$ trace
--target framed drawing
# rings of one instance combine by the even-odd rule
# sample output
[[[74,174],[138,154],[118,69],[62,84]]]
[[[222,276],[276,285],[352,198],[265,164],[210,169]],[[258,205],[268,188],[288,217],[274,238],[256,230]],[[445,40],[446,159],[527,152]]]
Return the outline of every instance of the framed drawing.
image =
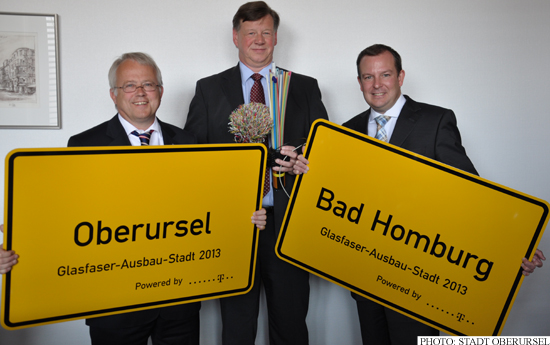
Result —
[[[57,14],[37,14],[0,12],[0,128],[50,128],[57,129],[61,128],[59,73],[58,22]]]

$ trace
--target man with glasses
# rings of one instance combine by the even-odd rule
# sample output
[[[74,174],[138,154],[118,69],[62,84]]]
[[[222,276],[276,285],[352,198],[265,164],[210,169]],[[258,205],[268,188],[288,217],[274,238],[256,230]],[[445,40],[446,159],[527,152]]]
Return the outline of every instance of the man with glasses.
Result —
[[[110,120],[70,138],[67,146],[125,146],[187,144],[196,144],[196,139],[192,134],[172,125],[160,121],[155,115],[160,104],[164,89],[160,70],[152,58],[145,53],[126,53],[113,62],[109,72],[110,94],[118,113]],[[147,345],[149,337],[155,345],[199,345],[199,318],[200,302],[179,305],[88,319],[86,323],[90,328],[90,334],[93,345]],[[18,257],[14,251],[6,251],[0,248],[0,273],[8,273],[17,262]],[[260,230],[265,226],[265,209],[253,213],[252,221]],[[153,190],[156,182],[147,180],[147,175],[144,175],[144,182],[148,182]],[[131,202],[122,195],[121,202]],[[156,168],[148,166],[148,170]]]
[[[162,78],[159,68],[151,57],[143,53],[126,53],[113,62],[109,72],[110,95],[118,112],[112,119],[70,138],[67,146],[140,146],[148,137],[150,145],[193,144],[197,141],[193,135],[174,126],[160,121],[155,115],[160,104],[163,93]],[[199,345],[199,316],[200,302],[173,306],[139,311],[97,318],[87,319],[85,323],[89,326],[92,344],[146,344],[150,336],[155,344],[176,344]]]

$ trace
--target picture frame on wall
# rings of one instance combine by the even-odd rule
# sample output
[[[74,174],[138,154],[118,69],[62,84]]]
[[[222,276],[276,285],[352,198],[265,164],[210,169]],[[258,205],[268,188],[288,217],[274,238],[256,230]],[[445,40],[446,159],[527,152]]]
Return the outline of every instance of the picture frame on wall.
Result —
[[[58,14],[41,14],[0,12],[0,128],[29,129],[43,128],[48,129],[61,129],[61,124],[58,29]]]

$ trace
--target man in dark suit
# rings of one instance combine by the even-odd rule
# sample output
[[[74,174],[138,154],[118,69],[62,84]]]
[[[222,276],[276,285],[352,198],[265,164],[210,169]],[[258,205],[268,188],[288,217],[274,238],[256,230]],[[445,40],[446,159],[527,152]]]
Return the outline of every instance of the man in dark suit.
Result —
[[[155,115],[160,104],[164,89],[160,70],[152,58],[145,53],[125,53],[112,64],[109,72],[110,94],[118,113],[110,120],[70,138],[67,146],[126,146],[186,144],[196,144],[196,139],[192,134],[172,125],[160,121]],[[150,337],[154,345],[199,345],[199,318],[200,302],[191,303],[88,319],[85,321],[90,327],[90,334],[93,345],[146,345]],[[0,273],[8,273],[17,262],[18,256],[14,251],[6,251],[0,248]],[[265,209],[253,213],[252,222],[262,231],[265,226]],[[145,181],[150,184],[154,187],[154,181]],[[0,225],[2,231],[4,225]]]
[[[163,93],[161,73],[153,59],[145,53],[128,53],[123,55],[114,62],[109,72],[110,93],[118,112],[112,119],[70,138],[67,146],[142,146],[143,136],[148,137],[150,145],[195,144],[196,140],[193,135],[174,126],[160,121],[155,115],[160,104]],[[199,316],[200,302],[180,305],[146,310],[89,319],[85,322],[89,326],[92,344],[134,345],[139,344],[146,345],[150,336],[154,344],[178,344],[199,345]]]
[[[357,59],[358,80],[365,99],[371,108],[349,120],[343,126],[356,130],[374,137],[377,133],[377,124],[375,118],[379,116],[390,116],[384,127],[387,142],[425,156],[477,175],[477,172],[462,146],[460,134],[456,124],[456,118],[452,110],[417,102],[402,94],[400,89],[404,80],[405,72],[401,67],[401,59],[398,53],[390,47],[379,45],[374,45],[363,50]]]
[[[462,147],[460,134],[456,124],[456,118],[452,110],[417,102],[400,92],[406,74],[402,67],[400,55],[390,47],[379,44],[367,48],[360,53],[357,60],[358,81],[364,97],[370,108],[343,124],[344,126],[411,151],[474,174],[478,173]],[[416,344],[418,336],[438,336],[439,331],[356,294],[351,293],[357,304],[363,344],[384,345],[401,345]],[[529,275],[537,267],[541,267],[545,256],[538,249],[532,263],[523,258],[524,275]],[[298,174],[308,172],[307,160],[300,155],[293,171]]]
[[[409,97],[401,94],[401,88],[406,73],[401,66],[401,59],[398,53],[391,48],[383,45],[374,45],[362,51],[357,60],[358,80],[365,99],[370,108],[342,125],[388,142],[392,144],[472,173],[478,174],[461,143],[461,139],[454,114],[451,110],[416,102]],[[439,331],[358,295],[352,294],[357,303],[363,343],[381,345],[388,344],[415,344],[418,336],[438,336]],[[377,125],[377,117],[386,120],[384,125]]]
[[[252,291],[245,295],[220,299],[223,325],[222,339],[223,345],[253,345],[256,335],[260,293],[260,282],[264,285],[268,309],[270,345],[308,344],[306,320],[309,298],[309,274],[277,258],[274,249],[278,233],[285,213],[288,197],[282,189],[271,188],[262,205],[268,209],[267,228],[260,233],[255,281]],[[239,65],[225,71],[198,81],[195,95],[191,103],[185,129],[194,133],[200,143],[234,143],[234,137],[228,130],[229,115],[240,105],[249,103],[251,90],[254,86],[254,75],[258,74],[258,82],[262,84],[262,92],[268,100],[266,77],[273,59],[273,50],[277,42],[278,14],[262,1],[246,3],[239,8],[233,19],[233,41],[239,52]],[[286,111],[284,131],[284,147],[280,152],[288,156],[287,162],[277,158],[274,171],[291,172],[296,154],[293,149],[304,142],[308,135],[312,122],[319,118],[328,119],[327,112],[321,100],[321,94],[316,80],[296,73],[292,73]],[[286,176],[286,191],[290,194],[294,181],[294,175]],[[238,178],[237,172],[233,177]]]

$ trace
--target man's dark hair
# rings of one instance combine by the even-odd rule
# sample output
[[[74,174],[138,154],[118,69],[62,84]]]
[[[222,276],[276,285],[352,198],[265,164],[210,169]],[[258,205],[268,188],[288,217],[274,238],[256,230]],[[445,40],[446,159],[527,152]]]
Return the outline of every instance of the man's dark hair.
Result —
[[[361,77],[360,66],[361,61],[363,57],[368,56],[377,56],[385,52],[389,52],[393,55],[394,59],[395,67],[398,74],[402,71],[402,63],[400,55],[392,48],[388,46],[381,44],[374,44],[364,49],[359,55],[356,62],[357,68],[358,76]]]
[[[256,21],[261,19],[267,15],[269,15],[273,18],[274,26],[274,31],[276,32],[278,28],[280,19],[276,11],[272,10],[264,1],[255,1],[246,3],[241,6],[236,13],[233,18],[233,30],[240,31],[241,23],[247,21]]]

